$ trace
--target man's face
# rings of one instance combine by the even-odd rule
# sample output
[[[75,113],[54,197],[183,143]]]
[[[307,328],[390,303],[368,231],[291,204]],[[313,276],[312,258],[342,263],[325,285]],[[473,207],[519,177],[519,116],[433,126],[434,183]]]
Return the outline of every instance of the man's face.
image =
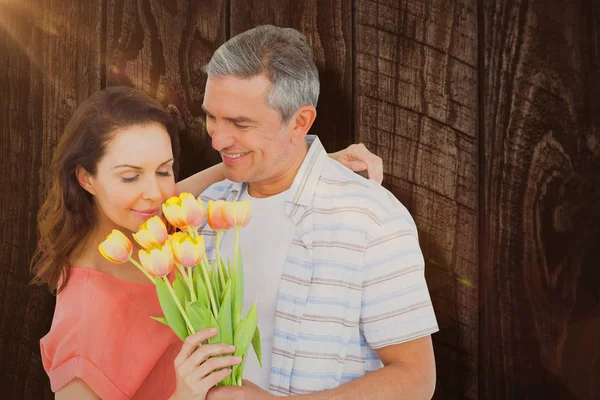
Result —
[[[203,108],[207,115],[207,130],[212,139],[212,145],[221,155],[226,168],[226,177],[234,182],[267,183],[277,180],[289,167],[293,147],[291,141],[292,127],[283,125],[279,112],[267,106],[267,96],[271,86],[270,82],[263,74],[250,78],[224,77],[209,77],[206,86]]]

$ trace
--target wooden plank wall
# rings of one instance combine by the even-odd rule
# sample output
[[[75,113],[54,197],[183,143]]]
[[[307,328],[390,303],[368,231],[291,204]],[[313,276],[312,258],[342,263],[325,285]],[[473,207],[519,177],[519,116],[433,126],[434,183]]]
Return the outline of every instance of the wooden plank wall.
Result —
[[[54,309],[54,299],[46,288],[30,288],[29,262],[35,248],[36,234],[36,214],[48,188],[49,167],[57,139],[79,103],[101,87],[101,20],[102,10],[101,1],[71,2],[60,0],[0,2],[0,167],[3,172],[0,177],[0,252],[2,261],[0,275],[0,383],[3,398],[26,399],[53,399],[41,362],[39,339],[48,332]]]
[[[317,122],[313,129],[331,152],[360,140],[384,159],[385,185],[409,208],[417,223],[426,263],[426,274],[441,331],[434,335],[437,369],[436,399],[600,398],[600,251],[594,245],[600,242],[600,106],[600,0],[490,0],[254,0],[85,0],[0,0],[0,167],[0,253],[4,262],[0,271],[0,369],[4,399],[53,399],[40,361],[39,340],[49,329],[55,300],[43,288],[30,288],[28,266],[36,241],[35,216],[48,188],[48,167],[58,137],[78,103],[100,87],[125,84],[143,89],[165,105],[174,104],[185,128],[180,137],[180,178],[219,161],[206,135],[201,107],[206,78],[201,69],[219,45],[232,36],[260,23],[299,28],[313,47],[322,83]]]
[[[440,329],[434,337],[438,374],[437,397],[477,399],[478,294],[477,243],[477,136],[476,131],[477,109],[477,34],[476,2],[472,0],[449,1],[433,0],[406,2],[359,0],[356,7],[356,103],[356,140],[364,142],[384,159],[385,184],[410,210],[419,229],[420,241],[426,261],[426,274]]]
[[[480,186],[482,227],[481,272],[483,289],[480,303],[483,311],[480,338],[481,369],[479,378],[480,392],[487,399],[599,399],[600,393],[600,160],[600,1],[533,0],[529,1],[488,1],[482,9],[485,31],[484,51],[485,73],[482,77],[485,93],[482,102],[482,173]]]

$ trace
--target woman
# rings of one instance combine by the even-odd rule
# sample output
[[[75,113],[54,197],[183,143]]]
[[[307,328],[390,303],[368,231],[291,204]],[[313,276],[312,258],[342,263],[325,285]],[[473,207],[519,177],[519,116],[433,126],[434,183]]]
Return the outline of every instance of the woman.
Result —
[[[176,184],[173,175],[174,151],[177,130],[173,119],[161,106],[142,92],[126,87],[112,87],[96,93],[80,105],[60,139],[53,161],[53,183],[39,216],[40,241],[32,264],[36,273],[35,282],[46,284],[58,293],[55,314],[50,332],[41,341],[42,360],[57,399],[173,399],[204,398],[208,390],[228,374],[228,368],[240,362],[239,358],[230,355],[235,350],[223,344],[196,346],[217,332],[201,331],[182,343],[169,328],[150,319],[161,312],[154,287],[138,269],[129,264],[116,265],[105,260],[98,250],[98,245],[113,228],[132,234],[148,218],[161,213],[161,204],[175,192],[190,192],[197,195],[211,184],[225,178],[221,165],[214,166]],[[331,156],[356,169],[365,169],[364,160],[380,176],[381,161],[362,146],[355,146]]]

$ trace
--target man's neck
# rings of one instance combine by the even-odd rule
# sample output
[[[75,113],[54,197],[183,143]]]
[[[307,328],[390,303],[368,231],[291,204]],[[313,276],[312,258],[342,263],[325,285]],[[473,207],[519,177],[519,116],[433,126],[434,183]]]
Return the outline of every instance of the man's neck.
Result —
[[[293,154],[292,162],[290,162],[288,166],[275,177],[261,182],[251,182],[248,186],[248,192],[252,197],[259,198],[267,198],[281,193],[290,188],[308,152],[309,144],[305,142]]]

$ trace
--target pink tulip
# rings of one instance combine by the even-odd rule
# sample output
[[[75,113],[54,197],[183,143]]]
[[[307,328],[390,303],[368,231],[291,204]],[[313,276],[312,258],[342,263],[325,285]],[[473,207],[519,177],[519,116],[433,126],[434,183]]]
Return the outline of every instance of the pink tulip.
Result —
[[[199,263],[205,255],[205,247],[203,238],[200,236],[195,238],[182,232],[176,232],[170,236],[170,240],[175,260],[180,264],[186,267],[191,267]]]
[[[209,201],[207,208],[207,222],[212,229],[217,232],[227,230],[231,228],[231,226],[226,216],[226,202],[222,200],[215,201]]]
[[[249,222],[251,215],[251,203],[246,200],[244,201],[239,201],[227,202],[225,208],[225,215],[228,222],[231,227],[237,229],[246,226]]]
[[[99,246],[99,250],[102,255],[111,262],[120,264],[126,262],[131,257],[133,249],[131,241],[121,232],[117,230],[113,230]]]
[[[178,196],[174,196],[168,199],[162,206],[164,215],[171,225],[183,230],[189,227],[197,229],[204,222],[204,208],[201,200],[197,199],[190,193],[183,193]]]
[[[145,250],[144,249],[139,251],[139,259],[145,271],[152,276],[157,277],[163,277],[168,275],[174,267],[174,260],[170,241],[168,241],[162,246],[158,246]]]
[[[161,218],[157,216],[153,216],[141,225],[139,231],[133,234],[133,238],[144,248],[147,249],[154,246],[162,246],[168,238],[167,228]]]

